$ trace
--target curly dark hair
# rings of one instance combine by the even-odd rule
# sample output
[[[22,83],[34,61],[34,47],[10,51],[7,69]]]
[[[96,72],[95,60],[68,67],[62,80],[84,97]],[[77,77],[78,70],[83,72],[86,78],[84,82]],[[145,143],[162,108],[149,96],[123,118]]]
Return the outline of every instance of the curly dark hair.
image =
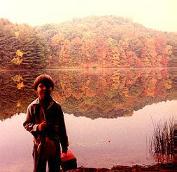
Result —
[[[36,91],[38,86],[41,82],[43,84],[48,88],[52,87],[53,90],[54,88],[54,82],[52,78],[50,78],[52,77],[46,74],[42,74],[38,76],[35,80],[33,84],[33,87]]]

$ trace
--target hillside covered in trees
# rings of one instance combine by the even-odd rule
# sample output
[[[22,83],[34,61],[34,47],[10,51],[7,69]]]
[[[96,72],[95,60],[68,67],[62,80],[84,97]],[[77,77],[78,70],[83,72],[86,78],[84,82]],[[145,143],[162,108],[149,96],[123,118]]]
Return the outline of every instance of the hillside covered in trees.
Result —
[[[152,67],[173,67],[177,66],[177,33],[169,33],[152,30],[126,19],[118,17],[108,16],[101,17],[89,17],[81,19],[75,19],[72,21],[59,24],[50,24],[42,26],[33,27],[23,24],[14,24],[7,20],[3,19],[0,20],[0,68],[16,69],[37,68],[46,68],[95,67],[131,68]]]
[[[39,32],[38,32],[33,28],[27,25],[23,24],[24,25],[13,24],[7,20],[1,18],[0,23],[0,69],[25,69],[40,68],[44,68],[46,64],[45,59],[46,61],[47,55],[47,45],[42,37]]]

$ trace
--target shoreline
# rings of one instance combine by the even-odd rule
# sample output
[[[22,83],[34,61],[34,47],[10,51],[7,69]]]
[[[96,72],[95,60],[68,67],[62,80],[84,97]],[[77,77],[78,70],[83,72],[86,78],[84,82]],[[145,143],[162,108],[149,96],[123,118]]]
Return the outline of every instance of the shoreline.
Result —
[[[156,171],[162,172],[166,172],[177,171],[177,163],[168,163],[164,164],[159,164],[143,166],[141,165],[125,166],[120,165],[114,166],[110,169],[106,168],[95,168],[89,167],[91,168],[87,167],[78,167],[78,168],[74,170],[70,170],[68,171],[75,172],[148,172],[146,171],[153,172],[158,172]]]
[[[146,70],[144,69],[148,70],[146,69],[152,70],[156,70],[171,69],[176,69],[177,67],[155,67],[157,68],[150,67],[132,68],[133,67],[123,68],[117,68],[101,67],[96,67],[98,68],[91,67],[85,68],[87,67],[80,67],[82,68],[74,67],[63,67],[59,68],[59,67],[57,68],[36,68],[35,70],[40,71],[40,70],[47,71],[80,71],[84,70],[82,71],[91,70],[95,71],[104,70]],[[34,69],[31,68],[27,69],[10,69],[0,68],[0,72],[18,71],[33,71]]]

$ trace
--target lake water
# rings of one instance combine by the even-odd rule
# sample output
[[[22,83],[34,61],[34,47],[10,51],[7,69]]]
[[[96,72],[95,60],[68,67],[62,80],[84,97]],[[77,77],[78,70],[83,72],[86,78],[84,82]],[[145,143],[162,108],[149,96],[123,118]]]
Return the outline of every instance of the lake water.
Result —
[[[28,172],[32,171],[33,167],[32,154],[32,137],[30,133],[26,132],[22,126],[25,119],[25,114],[27,106],[35,97],[32,87],[33,80],[40,74],[45,72],[53,77],[56,86],[53,92],[53,96],[61,105],[65,115],[65,120],[69,139],[70,147],[75,154],[78,160],[78,166],[91,167],[103,167],[110,168],[115,165],[132,165],[134,164],[147,165],[156,163],[156,160],[150,151],[150,143],[153,133],[155,124],[162,123],[171,119],[176,120],[177,116],[177,68],[171,68],[169,69],[108,69],[68,70],[26,71],[8,71],[0,73],[0,81],[1,85],[0,98],[0,132],[1,136],[0,147],[0,172],[6,172],[23,171]]]

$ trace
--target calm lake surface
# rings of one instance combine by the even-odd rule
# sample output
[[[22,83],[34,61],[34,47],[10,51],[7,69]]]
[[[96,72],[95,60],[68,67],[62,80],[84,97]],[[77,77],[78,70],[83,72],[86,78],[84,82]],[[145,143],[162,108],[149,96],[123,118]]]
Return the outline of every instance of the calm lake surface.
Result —
[[[68,70],[27,71],[12,71],[0,72],[0,81],[1,85],[0,98],[0,132],[1,136],[0,145],[0,171],[3,172],[31,172],[33,168],[32,153],[32,136],[24,129],[22,125],[25,119],[25,113],[28,105],[35,97],[32,87],[33,80],[40,74],[45,73],[49,74],[53,77],[56,86],[53,93],[54,99],[60,102],[65,115],[65,120],[69,139],[70,147],[75,154],[78,160],[78,166],[91,167],[103,167],[110,168],[115,165],[130,165],[137,164],[144,165],[155,164],[156,160],[150,151],[150,142],[153,135],[154,125],[161,123],[162,124],[166,121],[177,119],[177,68],[171,68],[169,69],[108,69]]]

